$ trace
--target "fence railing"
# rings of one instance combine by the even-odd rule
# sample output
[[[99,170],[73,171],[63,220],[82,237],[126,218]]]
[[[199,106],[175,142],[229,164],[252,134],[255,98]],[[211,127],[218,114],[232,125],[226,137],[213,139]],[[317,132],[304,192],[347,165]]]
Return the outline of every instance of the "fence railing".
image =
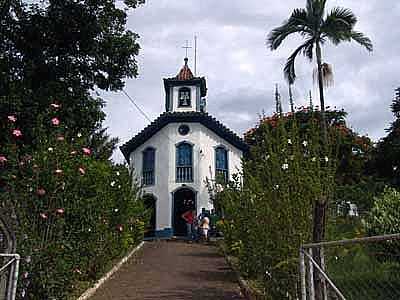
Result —
[[[301,295],[303,300],[356,300],[385,300],[400,299],[400,234],[380,236],[309,244],[301,246],[300,253]]]
[[[0,299],[15,300],[16,298],[17,285],[20,257],[18,254],[0,254],[0,292],[3,294],[0,294]]]
[[[180,166],[176,167],[176,182],[193,182],[193,170],[191,166]]]

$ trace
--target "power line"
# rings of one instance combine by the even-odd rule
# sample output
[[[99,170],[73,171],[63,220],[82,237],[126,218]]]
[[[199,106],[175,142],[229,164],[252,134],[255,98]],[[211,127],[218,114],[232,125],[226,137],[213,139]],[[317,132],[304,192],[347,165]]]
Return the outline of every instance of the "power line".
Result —
[[[139,106],[133,99],[133,97],[132,99],[128,93],[127,95],[127,92],[123,89],[122,91],[127,97],[130,101],[143,116],[150,122],[152,122],[152,121],[147,115]]]
[[[143,116],[151,123],[152,121],[147,115],[144,111],[144,110],[140,108],[140,107],[127,92],[123,89],[122,90],[122,91],[127,97],[130,101]],[[176,142],[172,140],[169,136],[161,131],[161,135],[162,133],[168,140],[174,144],[176,143]]]

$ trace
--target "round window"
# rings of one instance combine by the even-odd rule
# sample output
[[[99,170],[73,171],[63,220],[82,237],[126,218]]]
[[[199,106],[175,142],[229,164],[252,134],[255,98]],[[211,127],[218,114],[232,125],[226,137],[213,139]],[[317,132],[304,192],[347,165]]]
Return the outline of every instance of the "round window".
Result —
[[[178,129],[179,133],[182,135],[187,135],[189,133],[190,129],[188,125],[180,125]]]

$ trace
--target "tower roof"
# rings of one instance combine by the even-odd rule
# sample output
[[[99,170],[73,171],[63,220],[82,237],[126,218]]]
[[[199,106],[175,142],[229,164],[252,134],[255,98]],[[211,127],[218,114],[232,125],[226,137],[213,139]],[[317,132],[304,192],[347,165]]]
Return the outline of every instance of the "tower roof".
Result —
[[[188,59],[187,56],[184,60],[184,65],[176,77],[177,80],[190,80],[194,78],[193,74],[189,67],[188,66]]]

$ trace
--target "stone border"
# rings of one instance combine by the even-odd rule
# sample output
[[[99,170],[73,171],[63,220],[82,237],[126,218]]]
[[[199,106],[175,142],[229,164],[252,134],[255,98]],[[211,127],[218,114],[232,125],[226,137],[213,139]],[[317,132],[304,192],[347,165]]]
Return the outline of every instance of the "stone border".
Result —
[[[136,252],[142,248],[145,242],[143,240],[138,246],[133,249],[130,253],[121,259],[117,265],[116,265],[107,273],[100,279],[97,281],[95,285],[84,292],[77,300],[86,300],[93,296],[96,291],[115,273],[122,267],[122,265],[126,263]]]

